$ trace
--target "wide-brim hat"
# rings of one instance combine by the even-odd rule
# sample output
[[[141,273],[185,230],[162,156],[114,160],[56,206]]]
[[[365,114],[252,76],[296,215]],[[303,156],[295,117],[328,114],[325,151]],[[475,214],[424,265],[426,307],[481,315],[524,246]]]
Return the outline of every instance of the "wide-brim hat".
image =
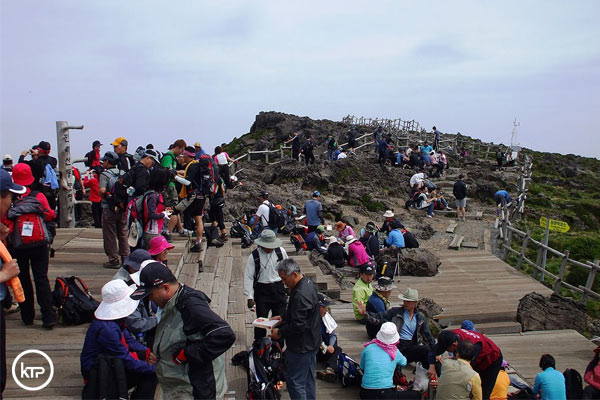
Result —
[[[358,239],[352,235],[347,235],[345,239],[345,243],[347,246],[357,241]]]
[[[104,320],[115,320],[127,317],[128,316],[135,311],[140,301],[131,299],[131,294],[135,291],[136,287],[134,285],[128,286],[124,280],[117,279],[110,281],[103,286],[102,291],[102,301],[96,310],[94,314],[97,319]]]
[[[335,236],[331,236],[330,238],[329,236],[328,242],[329,240],[329,245],[336,244],[334,243],[339,243],[337,238]]]
[[[340,221],[337,221],[335,225],[335,229],[338,231],[340,231],[346,228],[346,224],[344,222]]]
[[[384,277],[381,277],[372,285],[374,290],[381,291],[389,291],[397,287],[393,284],[393,280],[391,278],[383,276]]]
[[[149,243],[150,248],[148,249],[149,254],[153,256],[161,253],[165,250],[169,249],[169,250],[174,248],[173,244],[169,243],[165,237],[160,235],[151,239]]]
[[[28,164],[24,163],[18,163],[13,167],[12,174],[12,178],[15,184],[24,186],[28,186],[32,184],[35,180],[34,176],[33,176],[31,168]]]
[[[139,240],[142,235],[142,230],[140,224],[136,221],[131,224],[129,231],[128,242],[129,246],[133,247],[137,246]]]
[[[383,213],[383,217],[388,218],[394,217],[395,216],[392,210],[386,210],[384,214]]]
[[[282,246],[282,241],[277,237],[273,231],[269,229],[264,229],[261,233],[258,239],[254,241],[255,244],[261,247],[272,249],[278,248]]]
[[[384,322],[381,326],[376,336],[378,340],[386,344],[395,344],[399,342],[400,338],[395,323],[391,322]]]
[[[405,301],[418,301],[418,290],[409,288],[402,294],[398,295],[398,299]]]

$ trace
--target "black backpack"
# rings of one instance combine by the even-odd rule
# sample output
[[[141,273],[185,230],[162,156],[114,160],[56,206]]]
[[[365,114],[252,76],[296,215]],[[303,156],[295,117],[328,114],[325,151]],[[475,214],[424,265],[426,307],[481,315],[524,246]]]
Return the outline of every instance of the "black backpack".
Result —
[[[405,244],[405,248],[419,248],[419,243],[415,236],[410,232],[404,229],[402,231],[404,238]]]
[[[133,169],[120,176],[120,169],[117,175],[110,171],[105,171],[101,173],[108,177],[109,182],[105,199],[110,209],[115,210],[125,210],[129,202],[129,196],[127,192],[128,187],[132,184]]]
[[[268,336],[260,339],[255,340],[248,353],[248,386],[247,399],[251,400],[266,399],[280,399],[279,387],[279,383],[285,380],[285,365],[281,348],[278,342],[271,340]]]
[[[258,282],[261,266],[260,260],[260,256],[258,250],[259,249],[256,249],[252,251],[252,256],[254,260],[255,266],[255,270],[253,287],[255,287]],[[277,247],[279,248],[275,248],[276,256],[277,254],[277,262],[279,262],[283,260],[283,256],[282,252],[281,247]]]
[[[104,354],[99,354],[93,364],[86,379],[87,381],[82,393],[82,400],[103,399],[128,399],[128,391],[127,376],[123,360],[117,357]]]
[[[582,399],[583,393],[583,383],[582,378],[580,374],[577,370],[568,368],[563,373],[565,380],[566,396],[567,400],[577,400]]]
[[[272,229],[277,229],[281,228],[286,225],[286,210],[276,208],[273,204],[269,202],[268,204],[269,210],[269,214],[268,227]]]
[[[53,303],[58,309],[59,321],[67,325],[78,325],[93,321],[94,313],[99,304],[91,295],[87,286],[79,277],[72,276],[70,277],[57,277],[55,283],[55,288],[53,292]]]

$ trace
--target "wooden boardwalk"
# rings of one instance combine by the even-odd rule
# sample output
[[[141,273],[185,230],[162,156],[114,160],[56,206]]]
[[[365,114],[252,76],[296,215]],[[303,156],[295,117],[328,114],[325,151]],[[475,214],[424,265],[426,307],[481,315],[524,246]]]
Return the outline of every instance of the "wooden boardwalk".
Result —
[[[542,353],[549,352],[556,356],[559,369],[574,367],[581,372],[592,356],[593,344],[574,331],[564,331],[497,334],[518,331],[518,326],[514,321],[518,300],[531,290],[549,294],[548,289],[489,254],[479,251],[447,251],[439,254],[442,259],[441,273],[434,277],[401,277],[393,294],[392,303],[397,305],[396,295],[408,287],[418,288],[421,297],[430,297],[443,307],[444,311],[439,317],[441,321],[455,325],[467,318],[472,320],[479,329],[489,333],[501,348],[505,356],[521,376],[531,382],[538,370],[537,364]],[[72,327],[59,326],[52,331],[42,330],[39,316],[34,327],[23,327],[18,314],[12,314],[7,321],[7,339],[9,375],[5,398],[43,397],[79,398],[82,385],[79,363],[79,357],[87,325]],[[202,253],[204,272],[198,272],[198,255],[185,253],[185,240],[176,239],[176,247],[169,257],[169,265],[177,274],[181,282],[204,291],[212,300],[211,307],[231,324],[237,335],[236,343],[226,354],[227,372],[231,398],[244,399],[247,386],[245,369],[230,364],[231,356],[249,347],[253,339],[253,330],[250,324],[255,316],[247,309],[243,289],[243,270],[251,249],[240,249],[239,240],[233,239],[220,249],[210,248]],[[102,247],[101,231],[93,229],[60,229],[55,243],[56,255],[51,261],[49,275],[52,286],[56,276],[75,275],[82,277],[89,285],[93,295],[100,299],[101,286],[111,278],[115,271],[101,268],[105,258]],[[17,387],[10,375],[10,367],[15,357],[21,350],[36,348],[47,352],[55,362],[55,376],[49,386],[38,392],[27,392]],[[341,347],[358,361],[363,344],[368,339],[363,326],[354,321],[350,304],[340,301],[332,306],[332,314],[338,323],[338,336]],[[340,290],[331,276],[325,276],[311,265],[306,254],[296,255],[288,240],[282,237],[286,251],[299,262],[304,273],[316,282],[319,289],[346,300],[351,296],[351,290]],[[318,381],[318,399],[359,398],[357,389],[343,389],[340,385]],[[412,368],[405,368],[405,373],[410,374]],[[286,391],[282,397],[288,398]]]

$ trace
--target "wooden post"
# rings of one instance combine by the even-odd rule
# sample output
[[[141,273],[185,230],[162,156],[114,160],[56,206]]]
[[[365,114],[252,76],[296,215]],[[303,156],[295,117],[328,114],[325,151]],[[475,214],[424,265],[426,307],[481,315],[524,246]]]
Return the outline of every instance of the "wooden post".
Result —
[[[542,256],[543,252],[543,248],[540,246],[538,250],[538,252],[536,260],[536,265],[541,265]],[[537,269],[534,269],[533,274],[533,278],[536,280],[538,280],[538,276],[539,272]],[[544,278],[540,279],[543,280],[543,279]]]
[[[519,259],[518,260],[516,267],[517,270],[521,270],[521,266],[524,258],[525,258],[525,255],[527,247],[531,232],[530,230],[527,230],[526,236],[524,238],[522,243],[522,247]]]
[[[564,254],[559,271],[559,279],[556,281],[554,289],[554,293],[558,295],[560,294],[560,291],[565,272],[566,272],[566,268],[569,256],[569,252],[567,249]]]
[[[511,248],[512,242],[512,230],[508,230],[505,226],[504,228],[504,236],[503,243],[505,246],[503,255],[503,259],[505,262],[508,258],[509,253],[510,253],[508,249]]]
[[[284,152],[283,145],[281,145],[280,148],[280,159],[283,160],[284,158]]]
[[[71,228],[75,227],[75,222],[74,207],[75,205],[73,187],[74,181],[71,159],[70,148],[69,129],[83,129],[83,126],[69,126],[67,121],[56,121],[57,139],[57,150],[59,161],[59,174],[60,178],[59,185],[59,198],[60,216],[59,227],[64,228]]]
[[[600,260],[596,258],[591,266],[591,269],[588,275],[588,278],[586,283],[585,288],[589,290],[592,290],[593,285],[595,278],[596,273],[599,267]],[[582,303],[586,302],[588,296],[586,292],[584,291],[582,295],[581,302]]]
[[[268,149],[265,153],[265,160],[266,164],[269,164],[269,153]]]

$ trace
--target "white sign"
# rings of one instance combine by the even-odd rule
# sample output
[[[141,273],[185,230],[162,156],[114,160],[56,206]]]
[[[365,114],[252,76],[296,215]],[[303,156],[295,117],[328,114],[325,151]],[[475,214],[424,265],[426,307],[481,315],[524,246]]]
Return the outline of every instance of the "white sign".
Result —
[[[45,353],[39,350],[32,349],[21,352],[14,360],[12,366],[12,377],[19,387],[27,391],[37,391],[43,389],[52,381],[54,372],[54,366],[50,357]],[[24,361],[19,362],[21,358],[29,354],[36,354],[42,357],[47,361],[49,368],[49,375],[46,381],[42,384],[38,386],[29,386],[25,384],[27,380],[38,379],[46,373],[46,367],[40,366],[27,366]]]

